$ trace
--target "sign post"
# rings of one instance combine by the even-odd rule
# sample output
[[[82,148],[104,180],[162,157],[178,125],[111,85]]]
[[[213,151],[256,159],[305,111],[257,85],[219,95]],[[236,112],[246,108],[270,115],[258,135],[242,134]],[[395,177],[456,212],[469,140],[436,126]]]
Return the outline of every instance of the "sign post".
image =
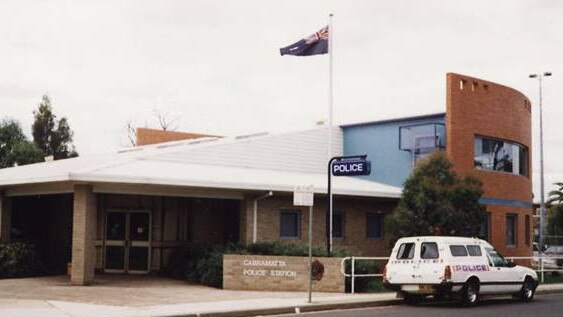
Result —
[[[327,228],[326,232],[327,238],[327,254],[330,258],[332,252],[333,236],[332,232],[333,228],[333,202],[331,188],[331,176],[361,176],[370,175],[371,171],[371,162],[366,159],[368,155],[354,155],[352,156],[340,156],[331,158],[328,163],[328,191],[327,195],[328,205],[327,219],[326,224]]]
[[[294,206],[309,206],[309,214],[308,237],[308,277],[308,303],[312,303],[312,232],[313,216],[314,194],[314,188],[312,184],[308,186],[299,186],[295,187],[294,192]]]

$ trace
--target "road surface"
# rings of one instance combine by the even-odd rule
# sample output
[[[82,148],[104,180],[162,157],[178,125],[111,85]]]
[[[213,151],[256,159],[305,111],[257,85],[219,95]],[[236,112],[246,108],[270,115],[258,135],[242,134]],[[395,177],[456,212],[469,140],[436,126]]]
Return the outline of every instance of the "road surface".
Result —
[[[427,303],[416,306],[399,305],[393,306],[380,307],[320,312],[304,313],[297,315],[282,315],[284,316],[307,317],[398,317],[406,316],[427,317],[502,317],[506,316],[513,317],[542,317],[555,316],[559,317],[563,316],[563,294],[555,294],[551,295],[537,295],[531,303],[524,303],[508,298],[484,299],[475,307],[464,308],[453,302],[433,303]]]

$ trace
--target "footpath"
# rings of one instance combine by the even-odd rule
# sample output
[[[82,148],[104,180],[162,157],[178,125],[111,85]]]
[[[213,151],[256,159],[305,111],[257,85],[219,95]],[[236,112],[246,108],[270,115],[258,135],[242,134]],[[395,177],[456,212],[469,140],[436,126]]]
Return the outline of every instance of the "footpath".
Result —
[[[0,317],[106,317],[117,316],[121,317],[164,316],[170,317],[191,316],[253,316],[298,313],[317,311],[394,305],[400,304],[401,300],[396,298],[395,293],[363,294],[313,294],[313,303],[307,303],[306,293],[295,293],[294,296],[281,298],[275,297],[262,297],[258,295],[251,299],[228,300],[224,298],[217,298],[213,301],[199,302],[194,302],[183,304],[171,304],[139,306],[105,305],[54,300],[6,299],[0,299]],[[536,295],[563,293],[563,284],[543,284],[538,289]]]

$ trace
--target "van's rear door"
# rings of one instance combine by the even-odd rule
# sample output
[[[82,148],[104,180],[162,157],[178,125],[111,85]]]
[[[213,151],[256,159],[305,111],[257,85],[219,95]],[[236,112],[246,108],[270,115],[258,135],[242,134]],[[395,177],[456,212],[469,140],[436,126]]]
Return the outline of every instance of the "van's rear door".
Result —
[[[387,278],[391,284],[413,284],[413,271],[415,263],[416,245],[416,241],[410,240],[400,239],[396,244],[391,254],[386,270]]]
[[[436,241],[428,240],[421,240],[419,250],[415,256],[416,261],[413,270],[413,278],[417,284],[436,284],[442,281],[444,266],[443,255],[444,257],[444,250]]]

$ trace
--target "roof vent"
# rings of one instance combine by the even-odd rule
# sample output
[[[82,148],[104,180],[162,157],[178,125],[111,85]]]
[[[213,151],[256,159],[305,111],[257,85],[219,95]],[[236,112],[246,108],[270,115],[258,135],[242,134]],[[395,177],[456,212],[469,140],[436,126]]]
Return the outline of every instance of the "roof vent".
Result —
[[[45,156],[44,159],[45,162],[50,162],[54,161],[54,156],[52,155],[48,156]]]

